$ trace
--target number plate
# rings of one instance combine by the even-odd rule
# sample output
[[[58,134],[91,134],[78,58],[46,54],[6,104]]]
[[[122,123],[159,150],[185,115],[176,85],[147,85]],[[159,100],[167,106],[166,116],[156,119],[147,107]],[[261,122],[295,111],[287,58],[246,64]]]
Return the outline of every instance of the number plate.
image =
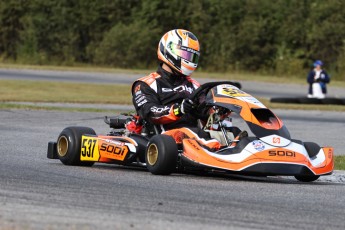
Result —
[[[81,161],[98,161],[100,157],[100,155],[98,147],[98,139],[95,137],[82,136],[81,147]]]

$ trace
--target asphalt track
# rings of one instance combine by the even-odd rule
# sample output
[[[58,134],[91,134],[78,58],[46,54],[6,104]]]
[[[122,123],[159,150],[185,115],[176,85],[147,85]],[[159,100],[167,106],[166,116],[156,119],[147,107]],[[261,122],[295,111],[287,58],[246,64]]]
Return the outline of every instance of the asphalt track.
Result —
[[[47,142],[55,140],[64,127],[78,125],[94,127],[97,133],[106,133],[108,129],[101,119],[104,114],[71,112],[10,110],[0,110],[1,148],[0,173],[0,229],[175,229],[341,229],[345,228],[344,218],[345,210],[344,184],[328,182],[327,179],[312,183],[301,183],[292,178],[262,178],[231,176],[218,176],[174,174],[170,176],[155,176],[144,170],[126,168],[122,166],[97,164],[90,168],[66,166],[55,160],[46,159]]]
[[[340,172],[335,173],[339,179],[335,181],[332,176],[325,177],[313,183],[301,183],[292,178],[280,177],[263,178],[213,175],[194,175],[174,174],[170,176],[154,176],[142,169],[126,168],[122,166],[97,164],[90,168],[64,166],[57,160],[50,160],[46,158],[47,142],[55,139],[64,127],[78,125],[93,127],[97,133],[105,133],[109,130],[102,120],[103,116],[112,114],[46,111],[14,110],[0,110],[1,151],[0,156],[0,229],[182,229],[345,229],[344,217],[345,211],[344,174]],[[336,153],[343,154],[344,145],[342,139],[344,131],[344,122],[343,113],[331,112],[274,110],[285,122],[294,138],[308,141],[313,140],[323,145],[336,138]]]

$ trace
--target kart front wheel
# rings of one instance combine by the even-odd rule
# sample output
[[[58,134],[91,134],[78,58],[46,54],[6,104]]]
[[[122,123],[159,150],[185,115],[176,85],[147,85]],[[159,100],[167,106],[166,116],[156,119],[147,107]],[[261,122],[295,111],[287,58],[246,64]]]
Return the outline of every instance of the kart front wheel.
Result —
[[[304,142],[304,145],[310,158],[312,158],[316,156],[319,152],[321,148],[319,145],[313,142]]]
[[[146,160],[146,164],[148,169],[152,174],[159,175],[168,175],[175,171],[176,167],[178,152],[177,146],[175,140],[171,136],[163,135],[157,135],[152,137],[149,142],[147,147],[145,156]]]
[[[83,166],[91,166],[95,163],[93,162],[85,161],[81,161],[80,159],[81,145],[81,141],[82,135],[87,134],[96,135],[95,131],[93,129],[86,127],[66,127],[60,134],[57,141],[57,153],[58,157],[62,163],[66,165]]]
[[[307,176],[297,175],[299,176],[295,176],[295,177],[298,181],[305,182],[311,182],[316,180],[321,176],[313,175]]]

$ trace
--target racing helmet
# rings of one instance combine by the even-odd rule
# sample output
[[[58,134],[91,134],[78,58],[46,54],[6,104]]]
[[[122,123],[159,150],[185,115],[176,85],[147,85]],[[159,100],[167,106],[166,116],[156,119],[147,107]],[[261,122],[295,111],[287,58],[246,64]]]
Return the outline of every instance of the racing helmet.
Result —
[[[197,67],[200,54],[200,48],[198,40],[194,34],[186,30],[180,29],[174,29],[164,34],[159,43],[157,53],[159,61],[160,60],[172,68],[173,72],[179,74],[186,76],[190,76],[194,72]]]

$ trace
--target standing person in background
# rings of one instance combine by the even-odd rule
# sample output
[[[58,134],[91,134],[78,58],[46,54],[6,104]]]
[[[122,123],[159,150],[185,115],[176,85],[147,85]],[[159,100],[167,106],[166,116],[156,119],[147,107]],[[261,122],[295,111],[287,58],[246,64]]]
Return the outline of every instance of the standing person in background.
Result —
[[[312,69],[309,73],[307,77],[307,81],[309,84],[308,98],[317,98],[321,99],[324,98],[327,93],[327,91],[326,84],[330,82],[330,78],[326,71],[322,69],[323,63],[321,60],[318,60],[314,62],[314,69]]]

